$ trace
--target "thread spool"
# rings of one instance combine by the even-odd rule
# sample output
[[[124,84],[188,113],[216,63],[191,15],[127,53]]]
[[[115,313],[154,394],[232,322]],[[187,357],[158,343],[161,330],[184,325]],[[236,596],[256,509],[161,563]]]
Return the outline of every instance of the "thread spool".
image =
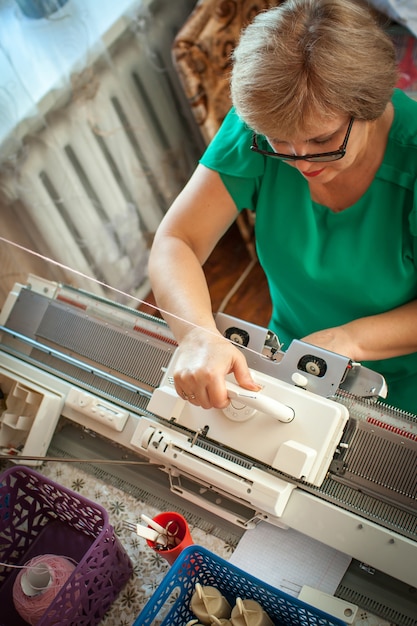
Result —
[[[211,622],[210,626],[232,626],[232,624],[230,620],[226,618],[220,618],[220,619],[215,616],[212,615],[210,616]]]
[[[75,568],[74,564],[65,557],[47,554],[35,557],[26,563],[16,578],[13,587],[13,600],[16,610],[22,618],[32,626],[35,626],[45,613],[52,602],[65,584]]]
[[[211,620],[210,626],[231,626],[231,622],[228,619],[224,618],[219,619],[213,616],[210,616],[212,621]],[[198,619],[191,619],[184,625],[187,626],[205,626],[205,625],[201,623]]]
[[[236,604],[232,610],[231,621],[232,626],[275,626],[268,615],[257,601],[250,599],[246,599],[236,598]]]
[[[191,598],[190,607],[191,610],[201,623],[208,625],[212,624],[212,617],[220,619],[229,617],[231,612],[231,607],[226,599],[217,588],[210,586],[203,586],[199,583],[196,583],[194,592]]]

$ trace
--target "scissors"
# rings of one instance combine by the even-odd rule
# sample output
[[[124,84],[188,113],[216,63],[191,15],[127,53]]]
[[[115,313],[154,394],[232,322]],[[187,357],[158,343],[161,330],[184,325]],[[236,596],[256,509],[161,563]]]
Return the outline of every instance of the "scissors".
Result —
[[[178,537],[178,533],[180,529],[179,524],[174,520],[169,520],[165,527],[160,524],[145,514],[141,514],[142,521],[146,523],[151,529],[157,533],[156,538],[152,540],[156,545],[154,546],[158,549],[170,549],[178,545],[180,541]]]

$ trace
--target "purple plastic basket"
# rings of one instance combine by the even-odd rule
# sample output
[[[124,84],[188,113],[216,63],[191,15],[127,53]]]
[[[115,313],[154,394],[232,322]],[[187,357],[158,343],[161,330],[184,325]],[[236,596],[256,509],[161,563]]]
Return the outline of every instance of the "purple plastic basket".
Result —
[[[101,506],[25,467],[19,466],[5,471],[0,476],[0,561],[21,566],[30,559],[41,554],[51,553],[74,559],[78,565],[36,626],[94,626],[98,624],[132,574],[132,564],[109,522],[106,510]],[[13,584],[19,570],[0,567],[0,626],[28,626],[16,611],[12,599]]]

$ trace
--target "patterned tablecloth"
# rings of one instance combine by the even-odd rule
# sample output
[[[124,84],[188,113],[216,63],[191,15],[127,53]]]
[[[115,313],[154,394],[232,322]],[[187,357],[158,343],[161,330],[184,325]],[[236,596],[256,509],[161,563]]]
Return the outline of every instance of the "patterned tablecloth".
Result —
[[[79,493],[83,496],[101,505],[108,511],[110,522],[132,561],[134,568],[133,576],[122,591],[99,626],[131,626],[169,569],[167,562],[147,546],[146,541],[124,528],[123,521],[140,522],[140,514],[145,513],[152,517],[161,511],[155,508],[77,468],[73,464],[57,463],[47,463],[42,469],[37,468],[43,475],[58,483]],[[228,560],[236,547],[194,526],[189,527],[195,543],[205,547],[224,559]],[[364,611],[359,611],[353,626],[395,626]]]
[[[139,522],[141,512],[153,517],[160,511],[78,469],[71,464],[59,463],[47,463],[42,469],[37,468],[43,475],[60,484],[103,506],[108,511],[110,522],[134,565],[134,574],[113,604],[107,615],[99,626],[131,626],[144,606],[160,583],[169,568],[167,562],[147,546],[146,541],[124,528],[123,521]],[[205,547],[224,559],[228,559],[233,551],[234,547],[194,526],[189,527],[195,543]]]

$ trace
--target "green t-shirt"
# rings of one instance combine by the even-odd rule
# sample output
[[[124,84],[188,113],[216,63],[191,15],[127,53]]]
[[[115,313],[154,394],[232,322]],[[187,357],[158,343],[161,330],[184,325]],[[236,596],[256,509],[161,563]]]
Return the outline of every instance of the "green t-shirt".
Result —
[[[273,309],[270,326],[284,344],[284,351],[293,338],[300,338],[318,330],[340,325],[352,320],[386,311],[417,298],[417,103],[397,89],[392,97],[395,113],[383,161],[371,185],[359,201],[344,211],[336,213],[312,201],[307,182],[296,169],[279,160],[250,152],[251,131],[231,109],[221,128],[201,159],[202,164],[219,172],[239,211],[245,208],[256,211],[256,241],[258,257],[268,280]],[[363,363],[386,376],[389,392],[387,402],[417,414],[417,352],[403,357]]]

